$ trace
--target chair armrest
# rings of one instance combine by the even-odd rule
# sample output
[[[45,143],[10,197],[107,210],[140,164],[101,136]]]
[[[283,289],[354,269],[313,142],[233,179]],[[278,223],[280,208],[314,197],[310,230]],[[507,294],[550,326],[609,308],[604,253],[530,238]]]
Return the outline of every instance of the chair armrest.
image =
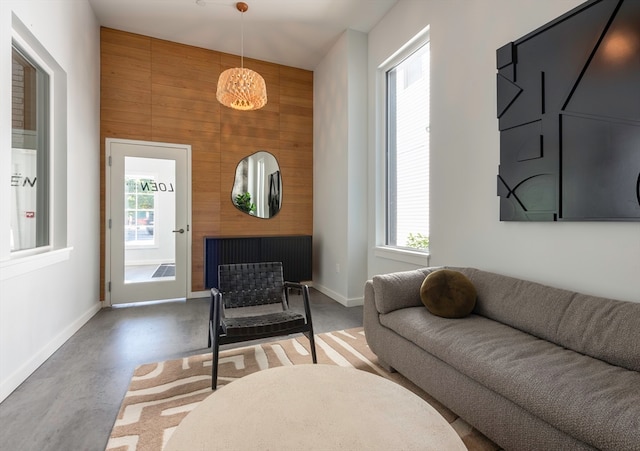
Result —
[[[219,319],[224,316],[222,298],[222,293],[216,288],[211,288],[210,291],[211,294],[210,299],[210,315],[209,320],[219,324]]]
[[[291,288],[298,289],[302,290],[305,285],[295,282],[291,282],[285,281],[284,283],[284,287],[287,288]]]
[[[290,288],[299,289],[302,291],[305,313],[308,322],[311,322],[311,317],[310,300],[309,289],[307,285],[295,282],[290,282],[284,281],[284,289],[286,290]]]

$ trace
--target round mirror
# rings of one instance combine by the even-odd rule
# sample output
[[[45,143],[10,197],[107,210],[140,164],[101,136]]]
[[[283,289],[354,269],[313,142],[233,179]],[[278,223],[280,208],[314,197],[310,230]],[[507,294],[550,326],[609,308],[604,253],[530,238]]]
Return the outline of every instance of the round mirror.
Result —
[[[234,183],[231,193],[232,202],[238,209],[252,216],[268,219],[275,216],[281,208],[282,196],[282,184],[279,166],[275,157],[267,151],[259,151],[239,161],[237,166]]]

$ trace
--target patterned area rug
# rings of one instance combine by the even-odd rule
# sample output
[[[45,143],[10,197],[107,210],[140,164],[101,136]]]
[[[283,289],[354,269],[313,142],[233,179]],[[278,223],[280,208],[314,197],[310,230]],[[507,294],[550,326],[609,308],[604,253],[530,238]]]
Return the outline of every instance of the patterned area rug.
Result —
[[[123,401],[106,449],[110,451],[161,451],[180,421],[204,399],[211,394],[211,353],[174,360],[142,365],[135,369],[131,383]],[[368,347],[362,327],[343,331],[316,334],[316,345],[319,363],[352,367],[382,376],[403,386],[427,401],[450,423],[470,450],[496,450],[500,448],[444,406],[397,373],[389,373],[377,364],[377,358]],[[304,336],[224,351],[220,353],[218,388],[239,378],[260,370],[279,366],[311,363],[308,340]]]

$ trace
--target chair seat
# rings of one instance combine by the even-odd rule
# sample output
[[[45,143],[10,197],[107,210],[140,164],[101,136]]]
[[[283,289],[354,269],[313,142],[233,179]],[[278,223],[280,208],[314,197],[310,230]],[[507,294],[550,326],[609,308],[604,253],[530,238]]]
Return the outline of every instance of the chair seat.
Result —
[[[230,318],[228,317],[223,320],[226,330],[227,337],[240,336],[246,336],[266,334],[277,332],[282,332],[300,327],[305,325],[305,318],[302,314],[290,311],[284,311],[264,315]]]

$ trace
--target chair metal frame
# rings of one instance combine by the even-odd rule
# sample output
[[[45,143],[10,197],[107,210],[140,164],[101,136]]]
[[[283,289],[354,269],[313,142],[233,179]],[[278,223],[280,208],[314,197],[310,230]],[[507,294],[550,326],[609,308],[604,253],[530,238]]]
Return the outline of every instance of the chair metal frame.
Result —
[[[211,288],[211,296],[208,346],[212,346],[212,390],[217,388],[219,349],[221,345],[271,337],[303,333],[309,340],[313,364],[317,362],[308,286],[300,283],[284,281],[281,262],[262,262],[258,263],[226,264],[218,266],[218,288]],[[259,306],[278,303],[282,304],[282,311],[258,315],[226,318],[225,309]],[[301,291],[304,304],[304,315],[289,309],[289,289],[295,289]]]

